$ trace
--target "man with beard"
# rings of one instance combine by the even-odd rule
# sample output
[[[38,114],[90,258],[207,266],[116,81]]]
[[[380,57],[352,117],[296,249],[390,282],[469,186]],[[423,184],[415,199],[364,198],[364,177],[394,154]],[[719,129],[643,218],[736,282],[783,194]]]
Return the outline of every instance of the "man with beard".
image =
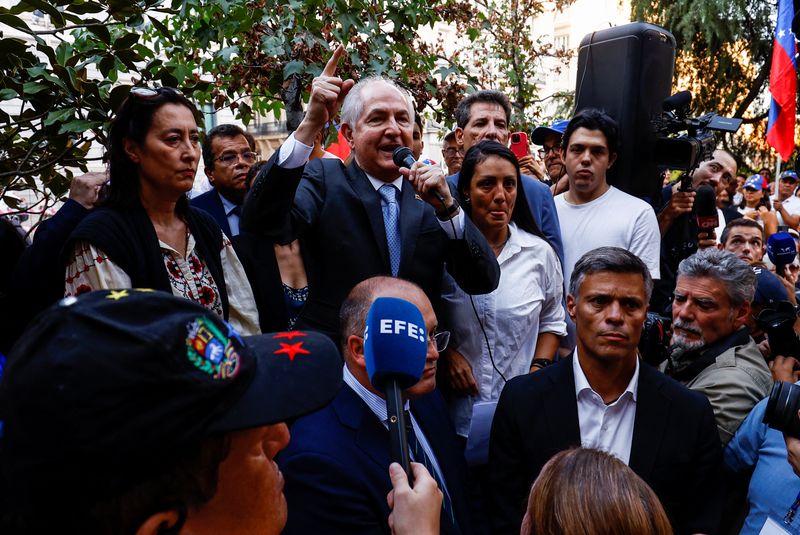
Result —
[[[679,266],[672,308],[673,328],[670,356],[666,364],[666,373],[690,388],[705,395],[711,403],[722,443],[726,444],[755,404],[768,395],[772,384],[771,374],[758,348],[745,325],[750,315],[756,283],[756,276],[750,266],[728,251],[705,249],[683,260]]]

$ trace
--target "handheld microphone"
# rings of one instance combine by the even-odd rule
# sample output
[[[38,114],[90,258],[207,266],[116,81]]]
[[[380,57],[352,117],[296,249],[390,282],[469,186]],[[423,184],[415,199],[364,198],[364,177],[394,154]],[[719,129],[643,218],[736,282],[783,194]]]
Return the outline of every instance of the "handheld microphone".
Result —
[[[369,380],[373,386],[385,394],[387,407],[388,425],[390,435],[391,459],[401,465],[409,478],[409,483],[413,485],[406,431],[406,424],[401,391],[418,383],[424,370],[428,347],[427,332],[422,314],[414,304],[402,299],[390,297],[380,297],[375,300],[368,311],[364,336],[364,356]]]
[[[694,202],[697,225],[699,230],[705,232],[711,232],[719,226],[719,219],[716,204],[716,198],[714,188],[708,185],[702,185],[696,189],[696,197]]]
[[[680,109],[692,102],[692,95],[690,91],[686,90],[683,90],[669,97],[662,102],[662,109],[665,111],[672,111]]]
[[[416,161],[410,148],[402,146],[395,148],[393,155],[393,162],[400,168],[406,168],[410,169],[416,162]],[[433,190],[429,192],[444,206],[444,198],[438,190]]]
[[[770,260],[776,267],[776,272],[779,276],[784,277],[785,269],[786,265],[792,263],[797,254],[796,244],[793,237],[787,232],[777,232],[769,237],[767,241],[767,253]]]

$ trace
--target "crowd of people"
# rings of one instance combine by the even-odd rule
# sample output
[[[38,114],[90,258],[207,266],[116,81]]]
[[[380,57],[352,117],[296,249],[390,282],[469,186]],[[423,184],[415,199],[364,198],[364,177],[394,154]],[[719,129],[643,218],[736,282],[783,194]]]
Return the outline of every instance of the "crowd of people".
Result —
[[[772,385],[800,381],[800,355],[784,352],[795,344],[800,204],[797,173],[786,169],[773,185],[769,169],[741,177],[737,156],[719,148],[683,180],[665,181],[660,199],[652,205],[609,184],[607,174],[624,151],[615,119],[591,107],[532,131],[533,150],[521,156],[510,149],[511,104],[499,90],[476,91],[461,100],[442,144],[443,165],[421,159],[423,123],[406,91],[390,78],[340,79],[336,70],[344,49],[338,47],[312,86],[304,120],[266,162],[259,161],[253,136],[233,124],[202,132],[198,108],[177,89],[134,87],[113,118],[107,149],[108,173],[76,177],[64,206],[38,228],[31,244],[14,242],[0,288],[4,310],[15,310],[0,329],[0,533],[573,534],[800,533],[800,437],[765,425]],[[428,341],[420,381],[403,391],[411,469],[408,475],[391,455],[385,396],[369,379],[365,329],[371,304],[384,296],[406,300],[421,312]],[[718,228],[698,225],[695,191],[705,185],[715,192]],[[346,162],[324,150],[324,136],[331,123],[337,123],[352,152]],[[793,259],[770,260],[769,245],[787,234]],[[211,190],[189,200],[201,156]],[[393,154],[409,146],[417,163],[398,167]],[[778,313],[788,316],[788,328],[776,329]]]

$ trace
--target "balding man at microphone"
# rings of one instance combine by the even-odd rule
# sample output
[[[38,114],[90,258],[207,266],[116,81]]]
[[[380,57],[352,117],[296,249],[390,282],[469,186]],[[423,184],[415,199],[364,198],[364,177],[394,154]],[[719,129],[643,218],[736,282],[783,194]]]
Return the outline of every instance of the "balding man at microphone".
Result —
[[[348,292],[358,283],[375,275],[390,275],[416,282],[437,309],[444,265],[466,293],[479,294],[493,292],[499,281],[499,266],[486,240],[457,206],[440,166],[417,163],[409,169],[398,168],[392,157],[397,147],[412,145],[414,112],[410,97],[389,78],[369,77],[357,83],[336,77],[336,65],[345,51],[340,45],[313,84],[305,119],[261,171],[243,208],[242,228],[285,244],[299,237],[303,242],[311,292],[297,325],[326,332],[338,340],[338,311]],[[347,166],[335,159],[308,161],[315,134],[334,118],[341,107],[341,131],[351,147],[353,162]]]

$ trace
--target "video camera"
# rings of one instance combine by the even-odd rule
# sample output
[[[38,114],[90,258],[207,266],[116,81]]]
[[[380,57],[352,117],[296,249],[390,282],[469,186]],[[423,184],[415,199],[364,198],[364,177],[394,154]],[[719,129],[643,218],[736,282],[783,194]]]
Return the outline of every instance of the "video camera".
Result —
[[[683,170],[681,189],[687,191],[691,189],[691,180],[689,175],[705,160],[711,159],[717,143],[715,131],[736,133],[743,119],[722,117],[715,113],[710,113],[694,118],[688,117],[692,98],[690,91],[681,91],[662,101],[663,113],[652,121],[652,126],[657,136],[654,148],[654,157],[656,164],[672,169]],[[676,135],[685,130],[686,134]]]

